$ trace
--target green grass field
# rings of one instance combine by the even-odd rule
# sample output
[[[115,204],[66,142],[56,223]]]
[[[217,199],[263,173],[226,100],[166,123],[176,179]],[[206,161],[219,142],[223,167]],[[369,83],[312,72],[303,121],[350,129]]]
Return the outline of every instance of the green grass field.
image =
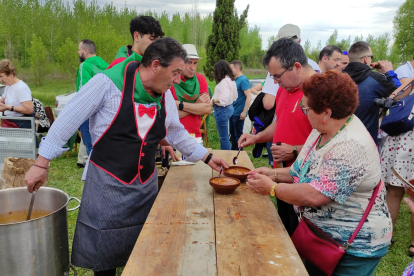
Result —
[[[395,244],[390,249],[387,255],[381,261],[375,274],[377,276],[392,276],[401,275],[403,270],[412,260],[407,255],[407,249],[410,243],[410,212],[403,202],[400,214],[394,233]],[[49,178],[49,186],[57,188],[66,192],[71,196],[82,198],[83,182],[80,180],[83,170],[76,167],[77,157],[77,153],[72,151],[67,159],[64,154],[51,162]],[[31,89],[34,96],[42,101],[46,107],[46,104],[54,108],[55,100],[55,96],[74,91],[74,85],[64,80],[47,80],[43,86],[38,87],[29,82],[27,83]],[[210,123],[209,137],[210,147],[216,149],[220,149],[219,138],[215,125],[215,121],[213,116],[211,116]],[[69,238],[71,247],[78,211],[73,211],[68,214],[69,222]],[[251,146],[245,149],[248,152],[255,167],[267,166],[267,158],[260,158],[256,159],[252,158],[251,152],[253,147]],[[78,275],[89,276],[94,275],[91,271],[77,267]],[[210,87],[214,90],[215,84],[209,81]],[[123,269],[119,269],[116,275],[121,275]],[[69,207],[74,207],[77,203],[70,203]],[[264,76],[247,76],[250,78]],[[74,275],[72,271],[70,275]]]

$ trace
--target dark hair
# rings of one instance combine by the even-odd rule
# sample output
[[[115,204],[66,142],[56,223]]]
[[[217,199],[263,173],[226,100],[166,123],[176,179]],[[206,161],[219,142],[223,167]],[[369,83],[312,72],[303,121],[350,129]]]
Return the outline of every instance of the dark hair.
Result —
[[[8,59],[4,59],[0,61],[0,73],[5,73],[8,77],[11,74],[15,76],[16,76],[16,68],[12,62]]]
[[[137,16],[133,18],[130,22],[130,32],[133,39],[134,39],[134,33],[137,32],[142,36],[146,34],[154,35],[154,36],[158,37],[162,37],[164,36],[164,32],[162,30],[160,23],[154,17],[150,16],[146,16],[142,15],[143,16]]]
[[[296,42],[291,38],[281,38],[274,42],[268,50],[263,60],[263,64],[266,69],[272,57],[274,57],[279,60],[283,68],[287,69],[293,66],[295,62],[299,62],[303,66],[308,66],[308,61],[302,46]]]
[[[308,99],[308,104],[316,114],[320,114],[327,108],[331,108],[332,112],[331,118],[335,119],[342,119],[354,113],[358,105],[358,87],[349,75],[345,73],[341,73],[334,70],[331,70],[324,73],[317,73],[304,81],[302,85],[302,90],[304,94]]]
[[[230,64],[231,64],[235,67],[239,68],[240,71],[242,71],[242,62],[238,60],[233,60],[235,61],[231,61]]]
[[[362,41],[358,41],[351,46],[348,52],[348,56],[349,56],[351,62],[358,62],[361,58],[364,55],[369,51],[370,47],[370,45],[366,42]]]
[[[174,39],[169,37],[164,37],[166,38],[161,38],[156,40],[149,45],[144,54],[142,58],[141,63],[144,67],[149,67],[154,60],[159,60],[161,67],[168,67],[172,62],[176,58],[182,59],[184,62],[186,59],[187,53],[178,41]]]
[[[343,54],[342,50],[338,47],[333,45],[326,45],[321,51],[319,57],[319,61],[321,61],[323,57],[323,56],[327,56],[328,58],[329,59],[335,51],[341,54]]]
[[[95,43],[91,40],[87,39],[83,39],[81,40],[82,44],[82,48],[85,49],[85,48],[88,49],[89,53],[92,54],[96,54],[96,48]]]
[[[220,60],[214,64],[214,78],[217,84],[227,76],[229,76],[231,80],[233,80],[234,82],[235,78],[234,75],[228,63],[224,60]]]

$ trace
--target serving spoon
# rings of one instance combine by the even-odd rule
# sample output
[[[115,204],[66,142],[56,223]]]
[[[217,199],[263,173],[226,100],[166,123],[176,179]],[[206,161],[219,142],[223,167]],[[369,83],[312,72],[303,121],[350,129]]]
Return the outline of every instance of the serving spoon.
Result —
[[[239,147],[239,150],[237,154],[233,159],[233,164],[236,165],[238,161],[238,156],[242,148],[243,147]],[[246,141],[247,140],[243,140],[242,143]]]
[[[218,179],[220,179],[220,176],[223,170],[223,169],[222,165],[219,171]]]
[[[36,193],[34,190],[32,193],[31,200],[29,206],[27,217],[26,221],[27,220],[30,220],[32,212],[34,202]]]

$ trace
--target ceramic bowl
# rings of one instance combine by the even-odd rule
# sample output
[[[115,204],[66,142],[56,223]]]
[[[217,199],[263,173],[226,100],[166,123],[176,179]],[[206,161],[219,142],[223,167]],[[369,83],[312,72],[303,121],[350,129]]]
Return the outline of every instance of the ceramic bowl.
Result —
[[[248,172],[250,172],[250,169],[240,166],[231,166],[228,168],[223,170],[223,174],[228,177],[230,177],[238,179],[242,182],[245,182],[247,178]],[[233,172],[232,171],[232,170],[244,171],[245,171],[245,174],[237,174]]]
[[[210,184],[217,193],[222,194],[230,194],[234,192],[240,185],[240,180],[235,178],[221,176],[219,180],[218,177],[211,178],[209,182]],[[221,182],[220,184],[217,182]]]

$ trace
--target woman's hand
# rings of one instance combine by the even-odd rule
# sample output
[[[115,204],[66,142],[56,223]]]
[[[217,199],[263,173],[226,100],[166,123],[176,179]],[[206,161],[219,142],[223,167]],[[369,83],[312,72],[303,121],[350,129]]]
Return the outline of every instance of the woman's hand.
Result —
[[[261,168],[254,169],[254,170],[249,172],[248,175],[253,175],[258,173],[259,174],[264,175],[268,177],[273,181],[277,181],[274,179],[275,175],[274,169],[272,169],[268,167],[259,167]]]
[[[248,188],[252,190],[261,195],[270,195],[270,191],[274,183],[271,178],[263,174],[258,174],[260,173],[253,172],[253,173],[248,175],[248,179],[246,183]]]

